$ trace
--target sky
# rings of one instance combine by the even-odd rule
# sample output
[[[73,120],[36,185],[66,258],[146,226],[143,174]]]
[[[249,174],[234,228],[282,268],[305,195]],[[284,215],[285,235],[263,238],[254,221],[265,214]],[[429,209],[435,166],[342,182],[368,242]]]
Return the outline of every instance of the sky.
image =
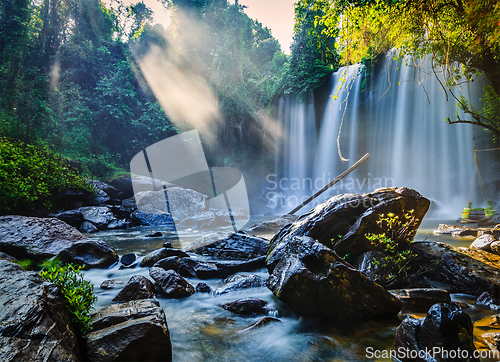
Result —
[[[294,19],[294,4],[296,0],[239,0],[240,5],[246,5],[245,13],[251,18],[257,20],[270,29],[273,35],[279,42],[283,51],[288,54],[290,53],[290,47],[293,35]],[[155,17],[155,21],[168,28],[170,21],[170,12],[164,8],[159,0],[144,0],[144,3],[153,10]],[[127,5],[138,2],[140,0],[127,0],[123,2]]]

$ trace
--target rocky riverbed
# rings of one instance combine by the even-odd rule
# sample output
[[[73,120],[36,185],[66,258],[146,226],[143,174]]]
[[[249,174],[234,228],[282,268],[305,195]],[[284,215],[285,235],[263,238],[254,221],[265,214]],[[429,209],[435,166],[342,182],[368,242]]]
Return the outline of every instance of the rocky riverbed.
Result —
[[[221,227],[214,243],[206,243],[213,236],[192,229],[187,236],[192,242],[187,247],[178,243],[167,226],[142,226],[127,230],[100,231],[88,238],[60,221],[12,216],[0,220],[1,250],[19,257],[46,255],[63,255],[73,262],[88,260],[112,260],[111,264],[96,263],[86,271],[86,278],[94,284],[98,300],[94,317],[95,329],[84,341],[84,347],[95,361],[126,355],[140,347],[146,360],[169,360],[171,354],[174,361],[232,360],[236,361],[317,360],[365,360],[368,346],[382,351],[405,346],[418,351],[438,344],[443,347],[469,349],[495,349],[500,330],[494,316],[499,311],[500,257],[490,251],[479,249],[462,249],[430,241],[416,242],[411,245],[413,256],[419,265],[419,271],[395,290],[388,290],[376,283],[373,275],[362,270],[357,260],[374,251],[362,238],[367,231],[378,232],[376,220],[380,213],[402,213],[412,207],[421,221],[429,205],[424,197],[409,188],[380,189],[373,194],[335,197],[298,218],[250,226],[250,230],[263,230],[274,237],[270,240],[243,232],[233,233]],[[4,346],[0,352],[9,361],[32,337],[14,333],[13,317],[4,313],[1,323],[12,327],[3,329]],[[9,275],[26,275],[45,285],[33,272],[24,272],[8,260],[2,263],[4,299],[13,293],[36,292],[33,284],[20,283],[16,289],[9,285]],[[68,346],[72,360],[82,359],[81,351],[54,335],[55,343]],[[444,335],[433,327],[441,323],[458,332]],[[337,255],[330,240],[339,233],[343,235]],[[55,325],[60,329],[69,323],[58,317]],[[415,320],[405,316],[424,317],[432,305],[431,314],[426,319]],[[46,237],[42,243],[25,243],[30,238],[39,240]],[[50,304],[43,293],[37,300]],[[460,331],[465,331],[469,338],[465,341]]]

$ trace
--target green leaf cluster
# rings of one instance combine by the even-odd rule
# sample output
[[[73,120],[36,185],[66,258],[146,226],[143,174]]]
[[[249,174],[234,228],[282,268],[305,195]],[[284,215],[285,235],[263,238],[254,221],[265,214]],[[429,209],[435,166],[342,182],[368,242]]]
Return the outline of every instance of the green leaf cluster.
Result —
[[[74,168],[70,167],[68,163],[54,155],[51,151],[44,147],[19,141],[14,141],[5,137],[0,137],[0,195],[1,213],[5,214],[14,213],[23,213],[41,207],[51,209],[65,190],[69,188],[74,189],[92,191],[90,187]]]
[[[409,269],[409,264],[412,254],[408,248],[414,235],[414,230],[419,220],[414,215],[414,209],[403,214],[404,219],[400,220],[399,216],[389,212],[387,216],[380,214],[377,223],[385,232],[378,234],[368,233],[364,236],[369,240],[376,250],[381,252],[383,256],[380,259],[374,258],[371,265],[376,266],[380,266],[387,270],[391,270],[394,272],[380,276],[384,279],[378,281],[384,284],[388,284],[393,283],[403,276]]]
[[[44,267],[46,268],[38,273],[46,280],[59,286],[64,297],[68,310],[73,317],[72,321],[79,330],[84,334],[88,332],[92,329],[90,315],[90,311],[97,298],[94,293],[92,284],[84,279],[84,275],[81,271],[84,266],[76,266],[69,264],[62,266],[52,263],[52,265],[48,264]]]

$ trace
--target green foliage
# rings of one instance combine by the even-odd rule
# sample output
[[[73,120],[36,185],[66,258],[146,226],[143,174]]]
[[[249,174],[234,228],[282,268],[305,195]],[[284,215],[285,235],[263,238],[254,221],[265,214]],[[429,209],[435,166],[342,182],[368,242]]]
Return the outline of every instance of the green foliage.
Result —
[[[46,148],[0,137],[0,186],[1,190],[0,199],[3,214],[14,213],[23,213],[39,207],[51,208],[65,189],[71,188],[91,191],[90,187],[80,175],[75,170],[62,160],[57,158],[51,151]]]
[[[75,266],[71,264],[64,266],[57,265],[57,262],[53,262],[46,265],[46,269],[40,271],[40,275],[46,280],[59,286],[65,299],[68,310],[72,315],[74,324],[80,329],[83,334],[91,330],[90,311],[93,305],[97,300],[93,290],[93,285],[89,282],[84,280],[84,275],[81,271],[84,266]]]
[[[27,259],[23,259],[21,260],[17,260],[16,263],[20,265],[26,270],[32,270],[33,264],[34,263],[33,260]]]
[[[493,205],[491,201],[488,200],[488,206],[484,208],[480,207],[474,208],[472,206],[472,202],[468,202],[468,206],[464,208],[462,212],[462,218],[464,219],[468,219],[470,215],[470,212],[474,210],[484,212],[484,213],[487,218],[491,218],[492,217],[496,214],[496,210],[493,209]]]
[[[323,8],[325,15],[317,18],[317,23],[326,26],[324,33],[337,38],[341,64],[352,64],[368,59],[373,60],[380,54],[392,48],[396,48],[398,57],[419,68],[422,59],[426,57],[431,59],[434,68],[423,70],[435,74],[442,84],[445,92],[457,100],[458,108],[471,118],[467,119],[457,113],[454,120],[447,118],[448,123],[470,123],[478,125],[492,132],[497,138],[500,134],[500,56],[500,27],[497,22],[500,17],[500,3],[487,0],[453,1],[446,0],[390,1],[385,0],[353,1],[335,0],[330,2]],[[482,110],[476,109],[464,98],[457,96],[455,89],[466,87],[466,82],[470,82],[480,74],[484,74],[491,84],[485,87]]]
[[[368,233],[364,236],[369,240],[376,250],[381,252],[382,256],[380,259],[374,258],[371,265],[381,267],[385,270],[392,270],[393,272],[380,276],[384,279],[378,281],[386,285],[394,282],[409,270],[409,263],[412,253],[408,248],[414,235],[414,227],[418,224],[418,220],[413,214],[415,210],[411,210],[404,214],[404,220],[400,220],[398,216],[388,212],[387,216],[380,214],[377,223],[385,233],[377,234]]]

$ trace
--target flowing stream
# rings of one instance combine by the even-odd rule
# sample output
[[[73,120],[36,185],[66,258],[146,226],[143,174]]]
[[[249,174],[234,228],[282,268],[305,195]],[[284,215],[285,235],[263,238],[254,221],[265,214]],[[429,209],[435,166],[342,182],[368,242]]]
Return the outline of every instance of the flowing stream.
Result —
[[[207,361],[352,361],[370,360],[366,355],[366,347],[382,350],[391,350],[396,330],[404,316],[404,311],[397,317],[366,321],[355,321],[329,322],[297,316],[275,297],[266,287],[242,290],[218,296],[204,293],[196,293],[188,298],[177,300],[157,297],[166,314],[173,348],[173,360],[186,362]],[[121,255],[130,252],[136,253],[139,260],[150,251],[160,248],[164,242],[169,241],[176,247],[181,246],[171,239],[174,237],[158,227],[137,227],[132,229],[100,232],[94,235],[109,244]],[[93,283],[98,297],[96,308],[106,307],[121,289],[104,290],[99,287],[103,280],[112,278],[125,284],[132,275],[142,275],[150,278],[148,274],[149,268],[136,267],[120,269],[118,264],[106,270],[94,269],[86,272],[86,279]],[[221,305],[244,297],[256,297],[268,302],[268,316],[277,318],[281,322],[271,323],[258,328],[244,330],[264,316],[239,316],[223,309]],[[467,311],[475,321],[483,324],[491,319],[492,312],[472,306]],[[424,224],[415,240],[422,240],[430,236],[435,223]],[[473,304],[474,297],[463,295],[452,295],[453,300],[468,302]],[[202,280],[214,290],[223,283],[221,279]],[[453,238],[456,247],[471,242],[470,238]],[[145,236],[155,231],[161,231],[164,236],[159,238],[151,238]],[[253,272],[267,279],[269,272],[264,268]],[[203,235],[194,231],[189,235],[183,235],[194,239]],[[187,279],[194,287],[201,280]],[[204,259],[204,257],[193,255],[194,258]],[[415,315],[423,317],[424,313]],[[432,236],[433,240],[440,239]]]

